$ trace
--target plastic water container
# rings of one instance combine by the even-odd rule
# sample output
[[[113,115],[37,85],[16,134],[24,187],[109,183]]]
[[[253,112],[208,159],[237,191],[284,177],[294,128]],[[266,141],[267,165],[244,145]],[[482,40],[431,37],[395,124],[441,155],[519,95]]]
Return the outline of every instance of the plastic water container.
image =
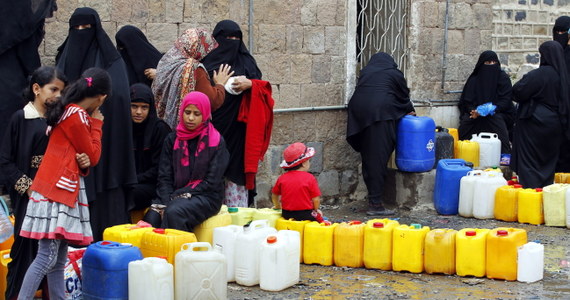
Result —
[[[154,300],[159,299],[170,300],[174,300],[174,273],[173,266],[162,258],[150,257],[142,260],[133,261],[128,264],[128,278],[129,300]]]
[[[480,219],[488,219],[494,217],[495,195],[497,189],[502,186],[507,185],[507,183],[501,173],[495,172],[486,172],[476,180],[473,197],[473,217]]]
[[[261,220],[265,219],[269,221],[269,226],[276,228],[276,223],[279,218],[281,218],[281,209],[261,208],[253,211],[252,219],[255,220]]]
[[[435,163],[433,168],[437,168],[438,162],[442,159],[454,159],[454,137],[449,133],[448,129],[437,125],[436,129],[435,138],[436,142],[435,143],[436,147],[435,158]]]
[[[501,143],[496,133],[482,132],[477,135],[474,134],[471,140],[479,143],[479,166],[481,167],[496,166],[500,165],[501,151]]]
[[[406,115],[398,122],[397,130],[396,151],[395,149],[396,164],[399,170],[407,172],[427,172],[433,168],[435,161],[435,122],[431,118],[423,116],[422,117]]]
[[[517,252],[519,247],[527,243],[527,234],[525,230],[513,228],[497,228],[492,230],[491,230],[487,236],[486,255],[486,276],[489,278],[509,280],[512,281],[517,279]]]
[[[319,264],[325,266],[331,266],[333,263],[333,241],[334,231],[338,224],[319,223],[315,221],[306,224],[304,229],[303,252],[303,262],[306,264]]]
[[[568,186],[567,184],[554,184],[543,187],[543,200],[544,222],[546,226],[558,226],[562,227],[566,226],[566,194]]]
[[[82,261],[82,291],[83,299],[87,300],[116,299],[128,299],[128,264],[132,261],[140,260],[143,258],[139,249],[129,244],[123,244],[115,242],[106,241],[102,241],[90,245],[85,252]]]
[[[7,250],[1,250],[0,253],[0,299],[5,299],[5,293],[7,286],[7,271],[8,273],[7,266],[10,261],[11,263],[10,253],[10,249],[5,249]]]
[[[300,236],[300,240],[301,244],[300,245],[301,249],[300,258],[300,262],[303,262],[303,254],[304,232],[304,228],[306,224],[310,223],[310,221],[306,220],[298,221],[291,219],[287,220],[281,217],[276,222],[276,226],[274,227],[278,230],[294,230],[299,232]]]
[[[518,184],[513,185],[508,185],[499,187],[496,192],[495,197],[495,202],[494,213],[495,219],[510,222],[516,222],[518,219],[518,192],[522,189],[522,185]]]
[[[214,228],[213,237],[213,246],[221,248],[221,253],[225,255],[226,259],[227,269],[227,281],[231,282],[235,281],[235,268],[234,264],[235,256],[235,242],[239,234],[243,232],[243,227],[236,225],[229,225],[227,226]]]
[[[141,243],[142,237],[145,232],[152,231],[154,228],[150,226],[142,226],[135,224],[123,224],[110,227],[105,229],[103,233],[103,240],[112,241],[120,243],[129,243],[136,247],[140,247]]]
[[[175,255],[179,252],[183,244],[195,242],[197,241],[195,235],[192,233],[174,229],[164,229],[158,228],[143,234],[141,241],[141,251],[144,257],[165,257],[169,263],[174,264]]]
[[[176,253],[175,276],[175,299],[202,299],[223,300],[227,299],[227,287],[226,260],[225,256],[221,253],[212,249],[210,243],[204,242],[183,244],[180,252]]]
[[[207,242],[212,244],[213,238],[213,234],[214,228],[226,226],[232,224],[232,219],[229,213],[220,211],[218,214],[211,217],[207,219],[203,222],[195,227],[193,231],[195,235],[198,242]]]
[[[298,260],[300,249],[300,237],[299,232],[290,230],[282,230],[273,235],[270,235],[262,241],[260,252],[260,289],[268,291],[280,291],[285,289],[298,283],[300,276],[300,265]]]
[[[253,217],[253,214],[255,210],[254,208],[236,207],[228,207],[228,213],[230,214],[232,221],[231,225],[234,225],[243,226],[252,221]]]
[[[453,158],[459,158],[457,157],[458,153],[458,144],[459,138],[458,129],[456,128],[447,128],[450,135],[453,137],[454,141],[454,154]]]
[[[334,246],[333,255],[335,265],[341,267],[348,267],[357,268],[363,266],[364,229],[364,225],[359,221],[351,221],[347,223],[343,222],[341,223],[335,228],[333,242]]]
[[[537,188],[535,189],[523,189],[519,191],[518,200],[518,219],[519,223],[527,223],[537,225],[544,224],[543,203],[543,193],[542,188]]]
[[[372,219],[367,222],[364,229],[363,260],[365,267],[369,269],[392,270],[392,249],[393,231],[395,227],[399,226],[398,221],[387,219]]]
[[[555,173],[554,183],[570,183],[570,173]]]
[[[538,281],[543,279],[544,271],[544,246],[541,244],[533,242],[530,242],[518,248],[518,259],[517,280],[521,282],[525,282],[529,283]]]
[[[458,141],[458,151],[457,158],[464,159],[465,161],[473,163],[474,167],[478,167],[479,165],[479,144],[474,141],[465,140],[461,141]]]
[[[487,235],[490,230],[488,229],[483,229],[465,228],[460,230],[456,235],[456,273],[460,276],[468,276],[483,277],[486,273],[486,247]]]
[[[456,231],[452,229],[434,229],[426,234],[425,243],[424,266],[425,270],[428,274],[439,273],[447,274],[448,275],[455,274],[455,266],[456,260],[455,255],[456,249]]]
[[[460,181],[460,188],[459,199],[458,212],[460,216],[467,217],[473,217],[473,197],[475,184],[478,178],[483,175],[483,171],[479,170],[468,171],[467,175],[463,176]]]
[[[243,232],[238,235],[235,242],[234,264],[235,270],[235,279],[238,284],[246,286],[251,286],[259,284],[260,277],[259,276],[259,255],[262,241],[268,236],[277,232],[275,228],[269,226],[268,220],[257,220],[252,222],[249,226],[245,228]]]
[[[461,178],[465,176],[468,172],[472,170],[463,159],[443,159],[439,161],[436,172],[434,192],[434,205],[437,212],[443,215],[454,215],[458,213],[460,190],[460,184]]]
[[[422,227],[420,224],[413,224],[409,225],[400,225],[393,229],[392,269],[395,271],[408,271],[412,273],[421,273],[424,269],[424,258],[425,236],[431,229],[427,226]]]

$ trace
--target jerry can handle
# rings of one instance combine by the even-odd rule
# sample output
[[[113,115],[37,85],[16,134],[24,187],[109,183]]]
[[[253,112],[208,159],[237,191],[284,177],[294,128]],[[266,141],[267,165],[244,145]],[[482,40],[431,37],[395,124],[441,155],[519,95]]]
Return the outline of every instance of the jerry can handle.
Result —
[[[249,230],[255,230],[259,228],[259,229],[267,227],[269,227],[269,221],[266,219],[259,219],[261,220],[256,220],[252,221],[248,227],[249,227]]]
[[[481,170],[471,170],[473,171],[469,171],[467,174],[467,176],[470,176],[481,175],[485,172]]]
[[[212,247],[210,243],[206,242],[195,242],[191,243],[186,243],[181,246],[181,251],[186,251],[186,250],[190,251],[194,251],[195,248],[207,248],[207,251],[211,251],[212,249]]]
[[[489,139],[494,138],[498,138],[498,135],[496,133],[482,132],[480,133],[479,133],[478,137],[481,138]]]

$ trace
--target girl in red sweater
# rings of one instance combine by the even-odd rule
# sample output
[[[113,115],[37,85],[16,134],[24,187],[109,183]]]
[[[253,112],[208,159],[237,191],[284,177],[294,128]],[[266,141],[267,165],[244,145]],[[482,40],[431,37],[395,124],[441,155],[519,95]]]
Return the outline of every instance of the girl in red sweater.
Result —
[[[46,115],[50,137],[47,149],[37,174],[31,187],[32,192],[20,233],[22,237],[39,239],[39,248],[35,259],[28,269],[24,278],[18,299],[31,299],[43,277],[47,275],[50,299],[64,299],[64,283],[63,269],[66,261],[68,243],[78,245],[87,245],[93,241],[89,219],[89,211],[82,178],[88,174],[88,167],[96,165],[100,157],[103,116],[99,109],[110,92],[111,82],[107,72],[98,68],[90,68],[85,71],[78,80],[65,91],[62,100],[49,105]]]

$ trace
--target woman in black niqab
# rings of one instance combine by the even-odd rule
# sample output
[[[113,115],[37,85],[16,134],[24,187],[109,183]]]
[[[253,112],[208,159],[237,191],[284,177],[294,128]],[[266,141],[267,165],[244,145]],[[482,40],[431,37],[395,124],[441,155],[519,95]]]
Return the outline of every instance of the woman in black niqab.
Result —
[[[212,78],[214,70],[218,70],[221,64],[226,64],[230,65],[235,76],[244,76],[248,79],[262,79],[262,73],[259,69],[255,60],[248,50],[242,40],[243,36],[242,32],[238,24],[231,20],[222,20],[214,28],[213,35],[219,46],[206,56],[202,61],[207,70]],[[222,135],[226,142],[227,148],[230,153],[230,161],[225,174],[225,178],[239,186],[245,186],[244,154],[245,150],[245,135],[246,127],[245,123],[237,121],[237,117],[242,100],[243,93],[238,95],[232,95],[226,92],[226,97],[222,106],[216,110],[212,112],[212,121],[215,127]],[[249,193],[249,204],[251,204],[255,191]]]
[[[89,176],[85,178],[86,190],[90,205],[91,226],[93,230],[94,240],[101,240],[103,230],[107,227],[128,222],[127,203],[127,197],[126,192],[129,186],[136,183],[136,178],[133,149],[130,109],[129,85],[125,65],[119,53],[103,29],[97,12],[89,7],[77,8],[70,18],[70,27],[68,37],[58,49],[56,64],[67,76],[71,80],[77,79],[84,70],[91,67],[97,67],[105,69],[112,78],[112,92],[100,109],[105,116],[102,141],[102,152],[99,164],[91,169]],[[79,29],[77,25],[87,25],[91,28]]]
[[[376,215],[388,215],[396,213],[385,208],[384,193],[384,182],[387,171],[387,163],[396,145],[396,127],[399,120],[406,115],[413,112],[414,108],[409,98],[409,90],[403,74],[398,68],[392,57],[386,53],[380,52],[372,56],[367,66],[362,69],[357,85],[348,105],[347,141],[355,151],[360,152],[362,161],[362,170],[365,183],[367,187],[369,206],[367,214],[371,216]]]
[[[566,64],[568,74],[570,74],[570,47],[568,47],[569,38],[570,22],[570,16],[561,16],[556,19],[553,29],[553,40],[558,42],[563,47],[564,51],[564,57]],[[560,156],[557,164],[556,171],[559,172],[570,172],[570,140],[564,139],[561,146],[560,152]]]
[[[28,82],[28,76],[41,65],[38,48],[43,39],[45,18],[52,17],[53,13],[57,8],[55,0],[20,0],[16,1],[2,1],[0,12],[0,88],[2,95],[0,102],[0,139],[4,136],[4,132],[7,127],[13,113],[22,108],[26,104],[21,101],[21,92],[26,86]]]
[[[541,57],[540,67],[528,73],[513,86],[513,100],[519,103],[515,128],[511,166],[519,176],[519,180],[524,187],[529,188],[543,187],[553,183],[555,168],[564,136],[570,134],[568,130],[568,112],[570,106],[567,81],[568,76],[562,48],[557,41],[547,41],[540,46],[539,50]]]
[[[119,30],[115,36],[117,48],[125,62],[130,85],[137,83],[143,83],[149,86],[152,84],[152,80],[145,74],[145,70],[152,69],[156,69],[162,55],[148,40],[142,31],[137,27],[130,25],[126,25]]]
[[[512,97],[512,85],[509,77],[502,69],[497,54],[489,50],[481,53],[474,69],[466,83],[459,102],[460,116],[459,136],[460,140],[467,140],[471,139],[472,135],[484,132],[496,133],[501,141],[501,153],[511,153],[511,148],[509,136],[509,131],[513,126],[515,114],[515,109],[511,99]],[[476,110],[478,106],[490,102],[496,106],[494,115],[481,116]],[[496,62],[493,64],[488,64],[491,62]]]

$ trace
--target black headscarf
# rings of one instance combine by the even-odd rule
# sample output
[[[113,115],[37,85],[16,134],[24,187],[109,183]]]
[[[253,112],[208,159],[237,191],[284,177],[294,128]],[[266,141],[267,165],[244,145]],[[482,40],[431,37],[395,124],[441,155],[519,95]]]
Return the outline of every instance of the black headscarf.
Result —
[[[162,55],[148,40],[144,34],[139,28],[130,25],[126,25],[117,32],[115,36],[117,47],[127,67],[127,71],[129,79],[129,83],[132,85],[136,83],[143,83],[150,86],[152,81],[145,76],[144,71],[149,68],[156,68],[162,56]]]
[[[561,84],[560,85],[559,100],[558,107],[560,116],[567,136],[570,136],[569,127],[570,98],[568,84],[568,77],[567,68],[562,47],[557,41],[547,41],[540,45],[539,49],[540,57],[540,66],[550,66],[554,68],[559,75]]]
[[[394,120],[398,120],[414,109],[409,97],[409,91],[406,81],[402,72],[397,69],[397,65],[392,57],[388,53],[380,52],[372,56],[367,66],[361,70],[357,85],[348,105],[348,113],[347,140],[354,149],[358,151],[357,135],[369,126],[378,121]]]
[[[570,28],[570,17],[568,16],[562,16],[558,18],[557,18],[555,22],[555,24],[553,28],[553,40],[559,42],[564,49],[567,48],[569,39],[568,32]],[[561,34],[556,33],[561,31],[565,32]]]
[[[234,76],[238,76],[243,75],[250,79],[261,79],[262,74],[257,65],[255,60],[246,47],[242,40],[243,34],[238,24],[230,20],[223,20],[218,23],[213,31],[213,35],[219,45],[201,61],[209,73],[211,77],[214,70],[218,70],[221,64],[229,64],[234,72]],[[245,123],[237,121],[237,117],[241,103],[243,94],[237,95],[232,95],[227,92],[223,105],[212,113],[212,121],[215,127],[223,136],[230,154],[230,161],[225,174],[226,178],[239,185],[245,185],[244,155],[245,151]],[[227,37],[239,37],[239,40],[227,39]]]
[[[499,102],[498,95],[507,94],[508,91],[499,89],[511,89],[511,84],[503,84],[503,81],[509,81],[508,76],[501,70],[501,66],[497,55],[494,51],[488,50],[481,53],[473,71],[467,80],[460,99],[459,106],[461,113],[468,113],[479,105],[490,102],[498,106],[504,104]],[[491,65],[485,65],[485,61],[495,61],[498,63]]]
[[[157,114],[152,91],[150,87],[142,83],[138,83],[131,85],[130,90],[131,103],[144,103],[149,104],[149,110],[147,118],[141,123],[133,123],[133,139],[135,152],[139,152],[141,156],[144,149],[149,149],[151,146],[152,131],[156,123],[160,121]],[[137,157],[134,159],[138,161]],[[135,156],[139,156],[136,153]]]
[[[246,47],[242,40],[243,34],[238,24],[231,20],[223,20],[216,25],[213,32],[213,36],[219,44],[217,48],[207,55],[202,61],[203,64],[211,75],[214,70],[218,70],[221,64],[229,64],[234,72],[234,76],[244,75],[250,79],[260,79],[262,74],[257,65],[255,60]],[[240,40],[229,39],[226,37],[238,37]]]
[[[106,69],[114,62],[121,57],[112,42],[102,27],[99,15],[94,9],[86,7],[82,8],[77,8],[71,16],[69,22],[70,27],[68,37],[58,49],[58,53],[56,57],[56,64],[66,75],[70,81],[76,80],[86,68],[97,66]],[[92,27],[80,30],[74,28],[74,26],[83,25],[90,24]]]

